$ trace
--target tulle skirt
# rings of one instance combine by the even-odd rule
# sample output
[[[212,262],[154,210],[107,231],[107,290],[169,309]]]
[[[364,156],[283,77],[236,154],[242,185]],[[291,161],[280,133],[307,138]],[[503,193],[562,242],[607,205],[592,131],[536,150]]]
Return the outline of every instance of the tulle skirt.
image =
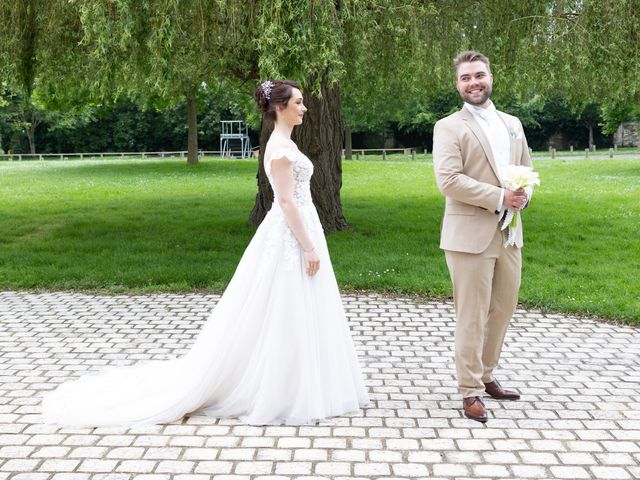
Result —
[[[368,396],[343,308],[321,225],[315,208],[310,203],[300,209],[321,261],[320,269],[313,278],[305,273],[301,249],[287,225],[279,206],[275,203],[248,246],[230,283],[188,353],[178,359],[157,361],[126,367],[115,367],[62,384],[43,398],[42,411],[45,423],[74,426],[160,424],[175,421],[190,413],[198,413],[218,417],[234,417],[252,425],[275,424],[307,424],[357,410],[368,402]]]

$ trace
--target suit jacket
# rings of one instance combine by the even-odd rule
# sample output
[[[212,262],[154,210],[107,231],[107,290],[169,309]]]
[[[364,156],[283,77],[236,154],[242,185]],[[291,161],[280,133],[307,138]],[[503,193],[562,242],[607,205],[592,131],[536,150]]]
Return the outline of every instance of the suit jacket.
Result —
[[[489,142],[482,128],[468,109],[463,107],[460,111],[438,121],[434,128],[433,162],[438,186],[446,198],[446,205],[442,224],[440,245],[441,249],[470,253],[480,253],[488,247],[495,234],[496,229],[501,216],[496,210],[504,184],[500,178]],[[521,123],[516,117],[497,111],[509,131],[511,141],[510,162],[515,165],[532,166],[528,147]],[[518,234],[522,240],[521,221]]]

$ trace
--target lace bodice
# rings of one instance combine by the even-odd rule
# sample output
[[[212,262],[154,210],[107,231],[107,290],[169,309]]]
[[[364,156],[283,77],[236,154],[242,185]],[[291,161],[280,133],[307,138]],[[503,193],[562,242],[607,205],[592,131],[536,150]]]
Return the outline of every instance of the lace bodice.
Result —
[[[312,201],[310,189],[310,182],[313,172],[313,165],[309,158],[297,149],[291,148],[277,148],[267,160],[265,157],[265,171],[274,192],[274,202],[279,204],[278,197],[271,174],[271,160],[285,157],[292,162],[294,181],[294,202],[299,206],[307,206],[312,205]]]

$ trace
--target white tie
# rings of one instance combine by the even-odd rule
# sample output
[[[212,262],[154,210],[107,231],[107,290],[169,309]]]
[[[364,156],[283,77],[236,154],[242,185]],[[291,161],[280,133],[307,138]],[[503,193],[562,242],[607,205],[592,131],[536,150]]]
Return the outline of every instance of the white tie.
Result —
[[[491,126],[492,120],[492,116],[490,110],[487,108],[477,108],[475,111],[478,115],[480,117],[490,126]]]

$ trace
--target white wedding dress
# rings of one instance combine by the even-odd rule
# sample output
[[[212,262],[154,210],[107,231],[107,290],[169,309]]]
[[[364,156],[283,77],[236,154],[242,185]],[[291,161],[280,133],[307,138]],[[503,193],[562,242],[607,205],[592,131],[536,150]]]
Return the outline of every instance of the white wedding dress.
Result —
[[[321,261],[318,273],[313,278],[306,274],[301,248],[287,225],[277,198],[247,248],[226,290],[188,353],[177,359],[151,362],[127,367],[116,367],[63,384],[43,398],[43,418],[45,423],[73,426],[160,424],[178,420],[187,414],[196,412],[216,417],[236,417],[249,424],[306,424],[357,410],[369,400],[343,308],[321,225],[310,195],[310,179],[314,169],[310,160],[297,149],[279,149],[270,158],[286,157],[292,161],[295,183],[294,198]],[[270,162],[265,162],[265,169],[271,185]]]

